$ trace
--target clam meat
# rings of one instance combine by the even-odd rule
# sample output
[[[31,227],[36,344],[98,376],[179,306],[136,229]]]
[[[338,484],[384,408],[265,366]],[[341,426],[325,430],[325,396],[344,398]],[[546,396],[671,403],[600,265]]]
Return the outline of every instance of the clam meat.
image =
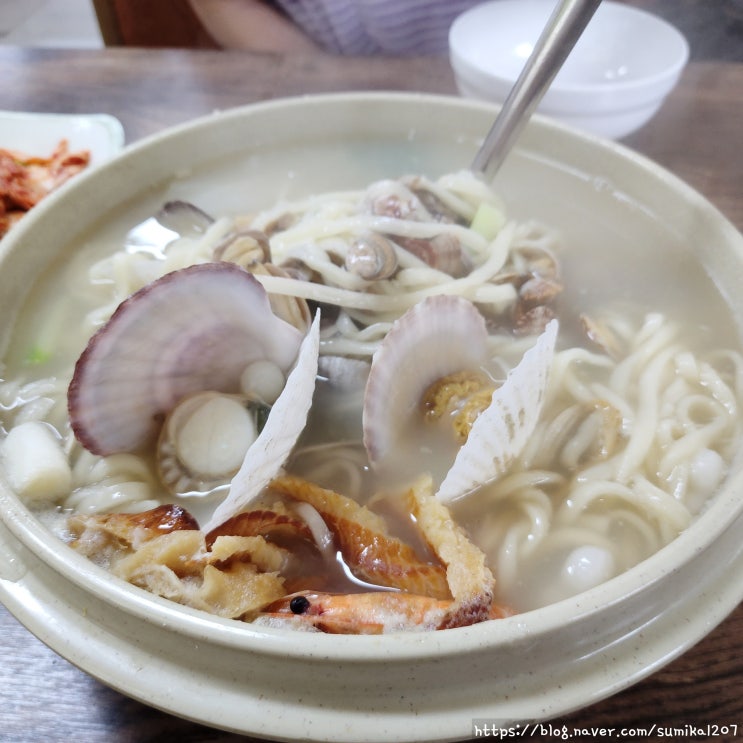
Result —
[[[210,391],[204,391],[189,396],[180,401],[168,415],[158,441],[156,458],[161,482],[174,494],[182,495],[207,493],[227,484],[238,471],[249,448],[255,441],[266,420],[270,407],[249,401],[246,397]]]
[[[366,385],[362,415],[365,446],[372,464],[379,465],[399,449],[402,441],[409,432],[410,420],[416,415],[424,393],[434,383],[450,374],[463,370],[479,369],[487,362],[486,345],[488,335],[484,319],[473,303],[456,296],[438,295],[426,299],[411,308],[395,322],[374,354]]]

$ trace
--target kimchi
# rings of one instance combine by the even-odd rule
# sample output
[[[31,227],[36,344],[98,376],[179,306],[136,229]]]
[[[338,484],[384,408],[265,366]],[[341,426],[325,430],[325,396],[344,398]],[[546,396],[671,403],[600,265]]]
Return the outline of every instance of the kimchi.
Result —
[[[0,238],[31,208],[70,178],[88,166],[91,154],[87,151],[71,152],[67,139],[61,139],[49,157],[42,157],[0,148]]]

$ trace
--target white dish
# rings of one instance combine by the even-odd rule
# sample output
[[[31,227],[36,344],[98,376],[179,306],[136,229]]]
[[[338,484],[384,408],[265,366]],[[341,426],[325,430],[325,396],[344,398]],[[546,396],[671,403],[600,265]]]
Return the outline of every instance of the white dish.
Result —
[[[688,59],[688,44],[682,34],[666,21],[640,9],[606,0],[600,6],[540,103],[538,110],[563,122],[600,135],[615,138],[626,136],[650,120],[676,83]],[[556,5],[555,0],[495,0],[477,6],[459,16],[452,25],[449,38],[450,58],[460,92],[465,96],[502,103],[509,93]]]
[[[476,719],[506,728],[562,715],[602,699],[647,676],[697,642],[741,602],[743,464],[739,455],[723,488],[703,515],[667,547],[618,577],[570,599],[503,620],[422,635],[354,636],[294,633],[225,620],[160,599],[116,579],[56,539],[0,480],[0,599],[19,620],[57,652],[113,688],[153,706],[214,727],[270,739],[324,741],[446,741],[472,738]],[[262,196],[277,198],[295,179],[294,147],[326,152],[343,142],[353,148],[352,164],[370,180],[385,174],[452,170],[470,162],[497,109],[490,104],[421,95],[371,93],[306,97],[265,103],[210,116],[149,138],[49,198],[4,241],[0,253],[0,313],[11,318],[36,278],[95,224],[116,216],[119,205],[148,193],[183,199],[200,192],[199,173],[223,164],[261,165]],[[535,117],[495,182],[515,216],[533,216],[566,229],[566,239],[591,247],[597,228],[623,261],[625,248],[662,241],[689,250],[716,282],[734,318],[742,319],[743,236],[707,201],[673,176],[631,151]],[[310,171],[319,191],[339,185],[315,154]],[[228,181],[204,208],[213,209],[246,195]],[[0,343],[6,342],[10,327],[0,326]]]
[[[0,148],[19,151],[32,155],[44,157],[49,156],[61,139],[67,139],[71,151],[88,150],[91,155],[91,165],[101,164],[119,152],[124,145],[124,131],[120,122],[113,116],[106,114],[67,114],[0,111]]]

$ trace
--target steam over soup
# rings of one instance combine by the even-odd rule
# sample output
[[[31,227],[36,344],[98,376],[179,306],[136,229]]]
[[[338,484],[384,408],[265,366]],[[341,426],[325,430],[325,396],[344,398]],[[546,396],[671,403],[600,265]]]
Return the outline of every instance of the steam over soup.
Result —
[[[224,217],[188,200],[171,199],[151,218],[134,208],[123,248],[98,235],[79,251],[64,271],[44,281],[27,304],[7,356],[2,384],[3,466],[10,485],[60,538],[121,578],[160,595],[222,616],[314,631],[356,633],[449,628],[502,617],[569,597],[618,575],[671,542],[705,506],[723,480],[740,435],[741,357],[724,328],[711,333],[706,315],[692,323],[660,279],[665,257],[650,259],[642,280],[648,296],[626,296],[615,253],[574,254],[551,227],[509,218],[497,194],[470,172],[454,172],[434,180],[418,175],[377,181],[365,188],[310,195],[247,214]],[[720,303],[702,272],[692,266],[678,289]]]

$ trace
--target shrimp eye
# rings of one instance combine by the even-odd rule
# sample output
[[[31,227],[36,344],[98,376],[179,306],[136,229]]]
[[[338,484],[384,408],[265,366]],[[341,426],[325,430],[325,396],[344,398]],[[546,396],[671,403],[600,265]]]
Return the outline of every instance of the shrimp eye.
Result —
[[[290,600],[289,607],[292,613],[297,615],[305,613],[309,609],[310,605],[310,602],[305,596],[299,595],[294,597]]]

